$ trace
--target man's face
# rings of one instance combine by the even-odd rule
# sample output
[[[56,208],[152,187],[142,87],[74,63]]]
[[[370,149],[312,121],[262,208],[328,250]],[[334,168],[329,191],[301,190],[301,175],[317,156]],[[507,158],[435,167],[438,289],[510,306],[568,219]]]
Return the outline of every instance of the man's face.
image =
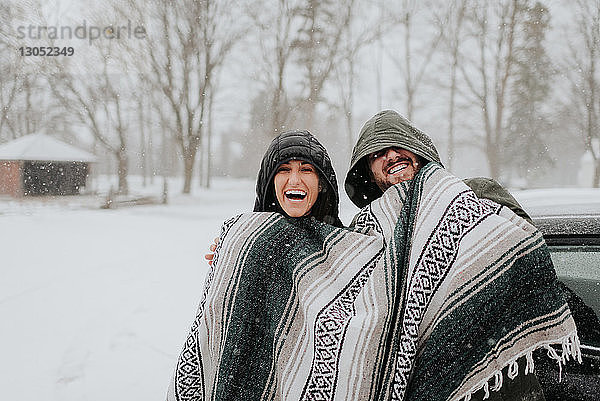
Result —
[[[418,156],[411,152],[405,149],[397,147],[389,147],[368,155],[368,165],[371,171],[372,177],[375,182],[381,190],[385,192],[391,186],[401,182],[413,179],[420,167]]]

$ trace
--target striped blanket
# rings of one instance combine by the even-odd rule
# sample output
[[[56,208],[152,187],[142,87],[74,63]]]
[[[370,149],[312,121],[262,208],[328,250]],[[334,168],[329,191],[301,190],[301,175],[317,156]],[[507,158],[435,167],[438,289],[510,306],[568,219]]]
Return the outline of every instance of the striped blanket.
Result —
[[[177,364],[167,397],[172,400],[468,400],[475,390],[498,391],[504,379],[502,369],[508,367],[508,377],[531,372],[533,368],[532,351],[542,347],[548,348],[548,355],[563,363],[568,357],[581,358],[574,322],[556,284],[556,277],[545,243],[537,230],[506,208],[488,200],[479,199],[461,181],[432,162],[411,181],[393,187],[360,212],[353,229],[341,229],[307,218],[290,219],[274,213],[247,213],[225,222],[212,269],[207,276],[203,298]],[[517,359],[525,356],[528,362],[525,371],[518,372]]]

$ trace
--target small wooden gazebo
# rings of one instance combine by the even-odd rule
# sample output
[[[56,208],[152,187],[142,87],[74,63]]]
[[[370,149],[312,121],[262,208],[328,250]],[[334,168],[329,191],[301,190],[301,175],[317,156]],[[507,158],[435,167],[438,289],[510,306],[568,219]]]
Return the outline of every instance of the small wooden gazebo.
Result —
[[[0,146],[0,195],[10,195],[15,197],[45,195],[79,195],[80,188],[85,188],[90,171],[90,163],[95,162],[96,158],[93,154],[56,139],[40,133],[27,135],[1,145]]]

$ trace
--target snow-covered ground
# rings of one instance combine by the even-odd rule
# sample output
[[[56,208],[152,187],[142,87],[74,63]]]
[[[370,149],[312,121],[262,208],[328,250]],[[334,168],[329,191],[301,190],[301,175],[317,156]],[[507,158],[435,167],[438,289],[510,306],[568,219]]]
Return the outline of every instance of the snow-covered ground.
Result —
[[[552,188],[550,189],[542,189],[515,191],[513,194],[522,205],[527,212],[533,216],[540,215],[590,214],[600,215],[600,188]]]
[[[102,198],[28,199],[21,201],[0,198],[0,352],[0,384],[2,399],[23,401],[44,400],[127,400],[163,400],[174,365],[199,301],[207,268],[203,255],[219,230],[223,220],[237,213],[250,210],[253,203],[254,183],[250,181],[215,181],[211,190],[196,190],[193,196],[171,195],[169,205],[138,206],[111,210],[96,209]],[[157,183],[153,192],[160,196],[163,184]],[[172,193],[182,188],[178,182],[170,186]]]
[[[198,304],[208,266],[203,258],[208,246],[219,232],[222,221],[237,213],[252,210],[255,182],[238,180],[215,180],[210,190],[195,189],[192,196],[177,195],[182,183],[170,182],[169,204],[163,205],[139,206],[105,210],[98,208],[106,195],[62,198],[36,198],[17,201],[7,198],[0,199],[0,348],[0,384],[3,399],[23,401],[163,400],[175,362]],[[526,206],[533,203],[556,202],[558,190],[537,190],[514,194]],[[163,181],[157,180],[152,187],[142,188],[139,180],[131,179],[134,192],[161,196]],[[343,222],[348,223],[356,211],[347,198],[342,196],[341,214]],[[598,190],[570,191],[575,197],[600,199]],[[109,183],[100,180],[99,187],[105,191]]]

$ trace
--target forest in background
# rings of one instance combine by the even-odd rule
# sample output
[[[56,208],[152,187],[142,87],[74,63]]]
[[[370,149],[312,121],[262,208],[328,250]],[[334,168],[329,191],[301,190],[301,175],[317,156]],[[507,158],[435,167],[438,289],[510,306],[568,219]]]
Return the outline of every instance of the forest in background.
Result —
[[[184,176],[181,192],[190,193],[194,180],[208,187],[213,176],[254,177],[264,150],[275,135],[289,129],[310,129],[328,148],[342,182],[360,126],[378,110],[391,108],[406,116],[432,137],[446,167],[459,176],[487,175],[516,188],[600,185],[600,27],[600,1],[576,0],[571,2],[519,0],[482,1],[468,0],[441,1],[327,0],[196,0],[167,1],[109,0],[100,6],[89,3],[63,1],[48,2],[7,0],[0,4],[0,144],[31,133],[43,132],[95,153],[100,159],[93,171],[118,176],[118,192],[128,193],[127,175],[138,174],[151,181],[157,176]],[[21,56],[20,47],[74,47],[74,56]],[[88,38],[65,37],[71,29],[85,25]],[[141,38],[125,34],[127,26],[144,30]],[[102,36],[91,41],[91,27],[100,27]],[[121,26],[123,35],[117,38],[115,33]]]

